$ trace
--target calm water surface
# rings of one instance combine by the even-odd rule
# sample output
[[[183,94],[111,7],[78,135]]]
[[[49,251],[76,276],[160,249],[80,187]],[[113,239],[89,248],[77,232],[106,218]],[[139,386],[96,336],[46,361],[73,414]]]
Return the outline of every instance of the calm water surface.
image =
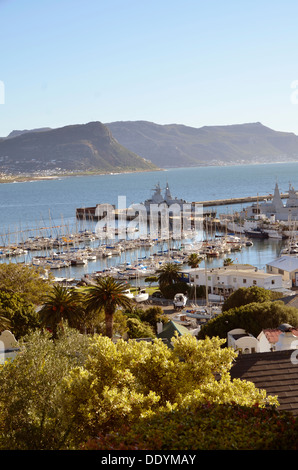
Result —
[[[36,228],[36,235],[42,235],[41,227],[52,227],[55,235],[55,227],[63,225],[71,231],[76,231],[91,227],[82,226],[82,222],[76,221],[75,210],[79,207],[87,207],[106,202],[117,205],[119,196],[126,196],[127,205],[143,201],[151,196],[152,190],[158,181],[163,189],[168,181],[173,196],[189,201],[197,201],[248,196],[265,195],[273,193],[277,181],[281,192],[287,191],[291,183],[298,191],[298,163],[280,163],[280,164],[246,165],[219,167],[203,167],[174,169],[158,172],[69,177],[31,182],[0,184],[0,244],[7,244],[12,237],[14,233],[22,233],[24,239],[29,229]],[[265,241],[255,241],[253,247],[246,248],[240,253],[230,255],[239,263],[247,262],[264,269],[265,264],[278,256],[281,246],[280,242],[275,240]],[[219,213],[232,213],[243,206],[235,205],[213,208]],[[77,274],[98,270],[99,265],[96,261],[96,266],[90,263],[86,266],[76,270]],[[214,260],[209,263],[222,265],[222,260]],[[119,260],[113,259],[105,263],[114,263]],[[63,271],[59,271],[59,275],[64,275]]]

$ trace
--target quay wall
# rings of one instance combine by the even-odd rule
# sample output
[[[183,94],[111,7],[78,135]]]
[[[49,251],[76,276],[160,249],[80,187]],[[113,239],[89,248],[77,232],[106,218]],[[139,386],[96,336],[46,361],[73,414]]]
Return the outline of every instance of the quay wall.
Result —
[[[272,196],[265,195],[262,196],[253,196],[234,198],[223,199],[204,201],[196,202],[196,204],[200,204],[206,207],[235,204],[247,203],[251,203],[261,201],[272,199]],[[288,194],[284,193],[286,194],[281,194],[281,198],[283,199],[288,198]]]
[[[249,196],[233,198],[221,199],[205,201],[199,201],[190,203],[193,205],[198,204],[196,205],[201,205],[204,207],[210,207],[224,205],[230,205],[237,204],[250,203],[272,199],[272,195],[259,195],[257,196]],[[94,220],[98,219],[95,214],[96,210],[96,206],[93,207],[79,208],[76,209],[76,217],[79,219],[89,219]],[[288,193],[282,193],[280,198],[284,199],[289,198]],[[205,213],[204,211],[204,215],[215,215],[211,213]],[[115,215],[117,219],[118,212],[116,209]]]

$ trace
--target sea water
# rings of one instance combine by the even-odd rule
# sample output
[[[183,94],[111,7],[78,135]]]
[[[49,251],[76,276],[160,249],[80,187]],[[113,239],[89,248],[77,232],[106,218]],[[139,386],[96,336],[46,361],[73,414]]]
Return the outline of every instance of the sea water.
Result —
[[[7,245],[16,237],[16,241],[23,241],[28,234],[37,236],[44,235],[45,228],[50,229],[52,237],[61,233],[61,227],[66,227],[69,232],[91,229],[85,222],[76,220],[76,207],[92,207],[97,204],[106,203],[117,205],[119,196],[126,197],[127,204],[140,203],[151,197],[155,185],[159,182],[163,191],[168,182],[173,197],[184,199],[189,202],[273,194],[276,182],[281,192],[287,192],[290,184],[298,191],[298,162],[292,163],[198,167],[168,169],[164,171],[153,172],[63,177],[43,180],[0,184],[0,245]],[[279,255],[282,244],[279,240],[254,240],[253,247],[244,248],[241,252],[230,255],[236,263],[249,263],[261,269]],[[207,210],[231,214],[242,209],[246,204],[211,207]],[[83,267],[71,271],[79,276],[83,273],[102,269],[102,260]],[[210,266],[222,265],[222,259],[209,260]],[[118,263],[118,259],[113,258],[106,263]],[[66,274],[62,269],[58,274],[62,276]]]

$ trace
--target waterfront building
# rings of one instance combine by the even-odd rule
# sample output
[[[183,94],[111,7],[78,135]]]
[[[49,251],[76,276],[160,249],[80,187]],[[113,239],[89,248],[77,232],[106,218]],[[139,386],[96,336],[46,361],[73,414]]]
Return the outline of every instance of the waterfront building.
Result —
[[[280,292],[284,292],[284,287],[282,277],[282,275],[278,273],[267,273],[253,266],[243,265],[230,265],[230,266],[207,269],[201,268],[190,270],[190,283],[191,283],[197,286],[206,286],[207,284],[209,294],[213,294],[218,296],[218,300],[226,298],[234,291],[242,287],[248,288],[254,286],[262,287],[263,288]]]
[[[288,255],[284,255],[266,264],[266,272],[269,274],[277,274],[281,275],[284,283],[287,283],[288,287],[298,286],[298,257]]]

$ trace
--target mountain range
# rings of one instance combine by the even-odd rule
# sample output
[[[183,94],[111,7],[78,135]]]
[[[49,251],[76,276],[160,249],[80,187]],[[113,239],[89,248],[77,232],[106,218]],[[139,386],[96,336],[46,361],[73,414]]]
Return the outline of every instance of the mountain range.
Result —
[[[196,128],[178,124],[160,125],[145,121],[125,121],[105,124],[121,144],[140,155],[150,160],[162,168],[185,167],[205,165],[223,165],[247,163],[261,163],[298,160],[298,136],[292,133],[275,131],[258,122],[245,124],[220,126],[207,126]]]
[[[146,171],[159,169],[149,161],[124,147],[114,138],[108,128],[98,121],[85,124],[72,125],[54,129],[47,128],[21,131],[13,131],[5,138],[0,139],[0,172],[16,174],[39,172],[73,172],[77,173],[88,172],[101,172]]]
[[[133,171],[155,171],[160,169],[212,165],[226,165],[248,163],[263,163],[298,160],[298,136],[292,133],[275,131],[258,122],[245,124],[221,126],[207,126],[196,128],[178,124],[161,125],[146,121],[121,121],[104,124],[97,121],[84,124],[71,125],[53,129],[45,128],[26,130],[14,130],[6,137],[0,138],[0,173],[20,174],[38,172],[67,172],[78,173],[95,172],[99,173]]]

